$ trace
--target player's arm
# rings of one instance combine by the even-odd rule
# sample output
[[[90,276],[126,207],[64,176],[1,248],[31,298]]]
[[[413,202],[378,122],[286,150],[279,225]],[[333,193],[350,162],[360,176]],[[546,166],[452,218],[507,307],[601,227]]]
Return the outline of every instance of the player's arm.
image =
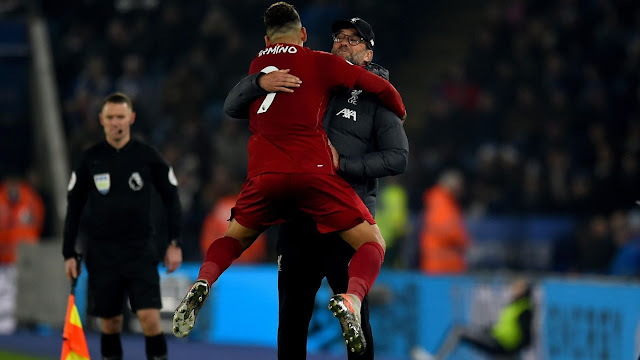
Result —
[[[401,97],[397,90],[389,82],[359,66],[352,65],[343,59],[339,57],[326,53],[317,52],[320,65],[325,72],[325,81],[329,81],[329,86],[341,86],[351,88],[358,88],[374,95],[386,106],[402,120],[406,119],[406,110]]]
[[[395,113],[400,119],[404,120],[406,117],[406,110],[400,94],[391,83],[368,71],[360,67],[356,67],[352,66],[359,74],[355,82],[354,86],[377,96],[381,102]]]
[[[72,171],[68,185],[67,206],[67,211],[64,224],[62,253],[65,260],[65,273],[69,279],[79,277],[76,259],[78,255],[76,251],[76,241],[82,212],[87,200],[90,186],[92,181],[85,159],[83,159],[79,167]]]
[[[382,106],[378,106],[373,120],[374,124],[374,133],[375,151],[359,156],[340,156],[338,173],[348,177],[376,178],[401,174],[405,171],[407,165],[409,148],[407,136],[401,121],[396,115],[387,108]]]
[[[299,87],[301,83],[300,79],[293,75],[289,74],[289,69],[271,71],[270,73],[260,72],[250,75],[239,82],[231,91],[225,100],[224,107],[224,112],[229,116],[235,118],[248,118],[249,108],[253,101],[272,92],[293,92],[295,88]]]

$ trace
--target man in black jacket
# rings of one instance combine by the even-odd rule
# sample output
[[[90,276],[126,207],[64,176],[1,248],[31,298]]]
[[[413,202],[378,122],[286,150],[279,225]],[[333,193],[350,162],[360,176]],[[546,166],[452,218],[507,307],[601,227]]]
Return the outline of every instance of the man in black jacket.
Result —
[[[307,335],[315,301],[315,296],[325,276],[334,293],[345,292],[348,286],[348,263],[355,250],[335,234],[320,235],[311,219],[301,218],[281,225],[277,247],[279,275],[278,279],[279,301],[278,360],[306,359]],[[401,120],[388,109],[378,104],[373,97],[359,90],[339,89],[331,100],[323,119],[324,127],[331,142],[334,160],[338,162],[338,173],[350,183],[374,216],[378,183],[377,178],[399,174],[405,171],[408,155],[408,142]],[[333,42],[332,53],[358,66],[362,66],[388,80],[388,71],[380,66],[372,63],[375,36],[370,25],[359,17],[335,22],[332,27]],[[304,86],[298,78],[284,70],[277,70],[268,74],[260,73],[245,78],[231,91],[225,102],[224,109],[227,115],[236,118],[247,118],[249,105],[256,99],[270,92],[293,92],[298,86]],[[366,296],[361,307],[362,326],[367,346],[362,355],[349,354],[349,359],[374,359],[374,350]]]
[[[179,240],[181,220],[181,210],[177,192],[177,179],[172,169],[155,149],[136,140],[131,140],[130,129],[135,119],[131,101],[124,93],[114,93],[105,99],[99,118],[107,139],[85,151],[81,162],[72,173],[68,188],[68,207],[64,230],[63,253],[67,278],[76,278],[79,274],[76,247],[76,239],[83,208],[88,202],[88,241],[85,255],[88,274],[88,314],[101,318],[101,351],[103,359],[113,360],[122,359],[122,350],[120,338],[123,322],[123,304],[126,294],[129,298],[131,308],[138,316],[144,334],[147,359],[167,360],[167,346],[160,324],[160,311],[161,306],[159,279],[154,249],[152,244],[153,230],[151,215],[152,187],[160,194],[166,209],[170,242],[164,260],[168,273],[176,270],[182,262],[182,253]]]

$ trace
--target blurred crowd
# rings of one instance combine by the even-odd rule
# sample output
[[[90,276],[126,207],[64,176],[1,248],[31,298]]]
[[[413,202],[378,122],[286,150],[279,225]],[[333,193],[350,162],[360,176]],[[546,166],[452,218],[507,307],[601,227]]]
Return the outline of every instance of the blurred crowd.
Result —
[[[506,2],[488,1],[475,37],[463,63],[455,64],[424,92],[429,104],[426,118],[411,118],[419,130],[410,132],[410,167],[406,174],[386,183],[393,195],[386,205],[405,206],[407,215],[424,211],[423,195],[448,168],[458,170],[464,181],[457,200],[464,216],[537,215],[569,216],[576,220],[576,229],[555,251],[555,270],[609,273],[621,250],[640,253],[638,215],[632,211],[640,197],[640,16],[640,3],[630,0],[515,0]],[[48,20],[64,122],[72,163],[81,150],[104,138],[96,116],[104,96],[117,89],[132,96],[138,116],[133,129],[137,136],[158,147],[178,174],[180,196],[185,213],[185,260],[200,260],[200,235],[206,218],[218,202],[236,194],[245,175],[248,122],[225,117],[221,107],[228,91],[244,76],[256,51],[264,46],[262,16],[266,2],[224,0],[183,2],[166,0],[65,0],[42,3],[42,10]],[[330,46],[329,28],[331,20],[357,15],[367,19],[374,27],[398,15],[402,7],[423,6],[400,1],[378,10],[366,1],[317,0],[297,5],[311,36],[307,46],[326,51]],[[406,22],[397,25],[398,34],[377,31],[376,60],[392,70],[410,61],[411,51],[397,52],[396,45],[420,42],[419,12],[402,12]],[[410,236],[418,237],[419,231],[396,231],[388,240],[400,243]],[[392,260],[393,266],[419,266],[409,261]],[[383,186],[379,208],[385,209],[385,191]],[[393,224],[407,220],[393,218]]]
[[[466,178],[466,194],[461,200],[468,216],[549,214],[573,217],[576,221],[576,229],[555,253],[555,268],[559,270],[607,273],[618,251],[637,241],[637,228],[633,232],[636,202],[640,197],[640,63],[640,3],[628,0],[599,1],[595,0],[565,0],[559,1],[516,0],[504,2],[488,2],[483,16],[483,26],[479,29],[463,63],[453,65],[430,91],[431,104],[421,132],[410,138],[414,184],[426,184],[433,181],[444,167],[454,165],[463,170]],[[425,189],[414,186],[413,190],[420,192]]]
[[[480,28],[463,64],[451,68],[432,91],[432,103],[421,133],[417,135],[411,146],[416,159],[413,165],[426,170],[425,174],[437,172],[442,164],[453,163],[463,168],[469,180],[466,206],[471,212],[496,214],[515,213],[541,213],[589,215],[634,207],[640,193],[637,185],[640,173],[640,4],[633,1],[583,1],[573,0],[551,1],[516,0],[499,7],[490,2],[484,15],[484,25]]]

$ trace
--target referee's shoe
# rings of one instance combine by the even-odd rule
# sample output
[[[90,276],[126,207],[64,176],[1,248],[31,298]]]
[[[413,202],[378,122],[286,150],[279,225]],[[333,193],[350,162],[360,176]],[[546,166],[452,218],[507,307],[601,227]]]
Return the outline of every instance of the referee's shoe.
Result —
[[[182,301],[176,309],[173,318],[173,332],[175,336],[181,338],[186,336],[193,329],[197,315],[208,295],[210,290],[208,282],[202,279],[198,279],[192,286]]]
[[[330,300],[328,308],[332,311],[334,316],[339,320],[342,327],[344,338],[348,348],[353,353],[360,354],[364,353],[366,346],[366,342],[361,325],[361,300],[355,295],[346,293],[332,296]]]

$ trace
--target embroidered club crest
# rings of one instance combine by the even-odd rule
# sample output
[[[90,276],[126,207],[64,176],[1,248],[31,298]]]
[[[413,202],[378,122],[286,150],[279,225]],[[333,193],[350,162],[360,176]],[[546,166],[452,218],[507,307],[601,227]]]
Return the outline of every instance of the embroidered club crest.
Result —
[[[110,174],[108,173],[100,173],[102,174],[98,174],[94,175],[94,183],[97,189],[101,194],[105,195],[109,192],[110,188]]]
[[[128,181],[129,186],[132,190],[137,191],[141,190],[144,184],[140,174],[137,172],[133,172],[130,177]]]
[[[362,90],[352,90],[351,95],[351,96],[348,100],[349,103],[355,105],[357,105],[358,97],[362,92]]]

